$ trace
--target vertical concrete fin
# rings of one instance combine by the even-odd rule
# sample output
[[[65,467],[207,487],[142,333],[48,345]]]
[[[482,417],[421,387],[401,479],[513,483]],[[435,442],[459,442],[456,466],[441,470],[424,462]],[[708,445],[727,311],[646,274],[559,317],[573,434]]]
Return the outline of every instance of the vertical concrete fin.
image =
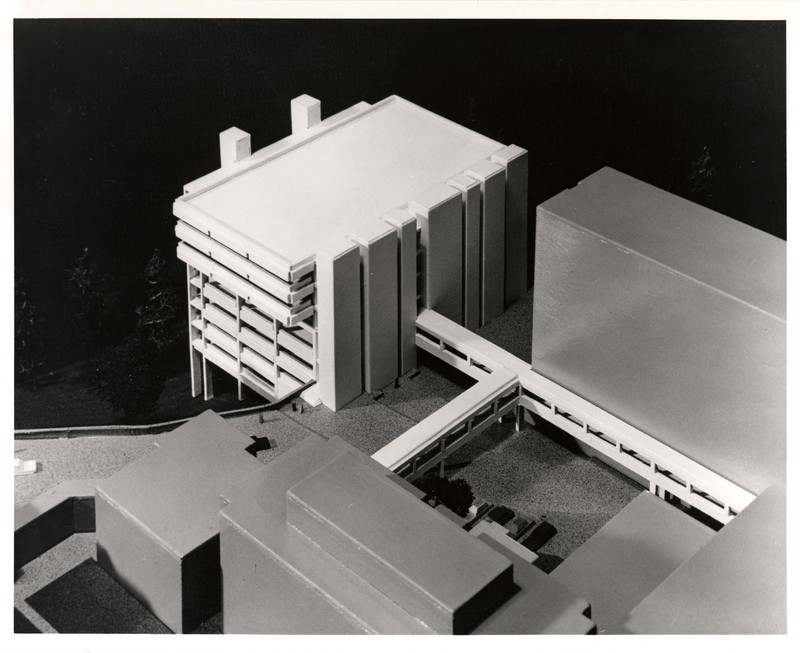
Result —
[[[504,293],[498,291],[505,286],[505,172],[502,167],[487,160],[476,163],[464,172],[467,176],[480,182],[482,198],[481,229],[481,269],[482,307],[481,324],[485,324],[501,314],[504,309]]]
[[[383,221],[395,228],[398,236],[397,250],[398,272],[398,330],[399,354],[398,367],[400,375],[408,373],[416,366],[417,358],[415,336],[415,324],[417,313],[417,223],[415,217],[407,212],[399,209],[395,209],[383,216]]]
[[[505,221],[505,306],[507,307],[527,292],[528,217],[527,211],[528,197],[528,152],[514,144],[491,156],[491,160],[505,169],[506,192]]]
[[[463,323],[462,289],[463,285],[462,272],[463,249],[462,244],[462,203],[461,192],[443,183],[434,187],[409,203],[409,210],[415,214],[421,229],[421,244],[423,256],[423,305],[436,311],[459,324]]]
[[[358,245],[339,237],[318,253],[316,262],[317,274],[318,381],[320,400],[330,409],[337,410],[360,395],[362,390],[362,355],[360,258]]]

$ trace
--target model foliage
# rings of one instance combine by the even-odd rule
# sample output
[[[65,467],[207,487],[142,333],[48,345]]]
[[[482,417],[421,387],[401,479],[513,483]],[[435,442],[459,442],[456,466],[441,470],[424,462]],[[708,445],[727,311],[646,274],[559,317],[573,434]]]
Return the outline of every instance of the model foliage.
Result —
[[[118,294],[112,290],[108,277],[101,269],[88,247],[75,260],[73,266],[67,269],[65,288],[72,305],[71,324],[74,341],[81,345],[88,362],[105,340],[108,327],[118,303]]]
[[[471,488],[467,481],[461,478],[452,480],[434,475],[425,475],[414,483],[429,496],[442,504],[460,517],[466,517],[475,497]]]
[[[43,351],[42,319],[37,306],[28,295],[25,278],[15,273],[14,299],[15,305],[15,373],[23,378],[30,378],[33,382],[34,388],[38,388],[38,369],[43,363],[42,357]]]
[[[157,248],[144,268],[144,278],[146,289],[144,303],[135,309],[137,320],[134,332],[117,345],[106,350],[99,360],[91,377],[91,385],[115,410],[122,411],[127,419],[151,412],[157,403],[168,375],[166,349],[177,340],[178,300],[176,293],[167,284],[164,272],[166,264]]]
[[[147,264],[144,274],[147,290],[145,302],[134,310],[137,316],[136,331],[142,339],[159,351],[163,351],[177,339],[178,333],[175,327],[178,313],[178,298],[176,292],[166,283],[165,272],[166,261],[161,255],[160,250],[156,248]]]

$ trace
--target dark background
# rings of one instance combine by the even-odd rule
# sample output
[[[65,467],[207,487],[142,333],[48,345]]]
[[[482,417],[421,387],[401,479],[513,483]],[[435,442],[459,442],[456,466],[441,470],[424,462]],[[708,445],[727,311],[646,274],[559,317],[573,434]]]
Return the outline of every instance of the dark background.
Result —
[[[509,20],[497,21],[209,20],[38,20],[14,21],[15,180],[15,269],[27,278],[28,292],[46,318],[47,345],[69,355],[70,347],[61,322],[69,310],[63,288],[64,269],[88,246],[123,297],[120,312],[132,311],[136,300],[125,291],[140,283],[142,270],[155,246],[174,259],[172,202],[186,183],[219,167],[218,132],[234,125],[250,133],[254,151],[290,133],[289,100],[305,92],[322,101],[323,118],[363,100],[372,103],[394,93],[501,142],[518,144],[530,151],[530,209],[606,164],[784,239],[786,232],[786,171],[785,24],[781,22],[603,21]]]

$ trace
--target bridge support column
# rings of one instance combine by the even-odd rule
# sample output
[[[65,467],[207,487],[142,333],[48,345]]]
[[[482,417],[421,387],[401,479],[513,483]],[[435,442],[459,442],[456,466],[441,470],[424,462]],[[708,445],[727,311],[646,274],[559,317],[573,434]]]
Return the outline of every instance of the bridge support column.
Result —
[[[653,494],[662,499],[665,499],[665,494],[663,489],[653,481],[651,481],[649,491]]]

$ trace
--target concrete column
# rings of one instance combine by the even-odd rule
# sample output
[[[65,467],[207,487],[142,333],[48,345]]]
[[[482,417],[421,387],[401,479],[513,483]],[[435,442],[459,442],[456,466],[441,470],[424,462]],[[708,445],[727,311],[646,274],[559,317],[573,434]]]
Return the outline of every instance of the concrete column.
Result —
[[[202,386],[203,380],[202,376],[203,358],[201,354],[194,348],[193,342],[195,329],[192,324],[194,316],[194,309],[190,303],[195,296],[199,296],[199,291],[192,286],[191,281],[193,274],[193,268],[187,264],[187,287],[188,309],[188,323],[190,362],[190,368],[191,390],[192,397],[198,397],[202,392]]]
[[[202,361],[203,384],[204,388],[204,400],[208,401],[213,398],[213,379],[212,372],[210,365],[205,356],[203,356]]]

